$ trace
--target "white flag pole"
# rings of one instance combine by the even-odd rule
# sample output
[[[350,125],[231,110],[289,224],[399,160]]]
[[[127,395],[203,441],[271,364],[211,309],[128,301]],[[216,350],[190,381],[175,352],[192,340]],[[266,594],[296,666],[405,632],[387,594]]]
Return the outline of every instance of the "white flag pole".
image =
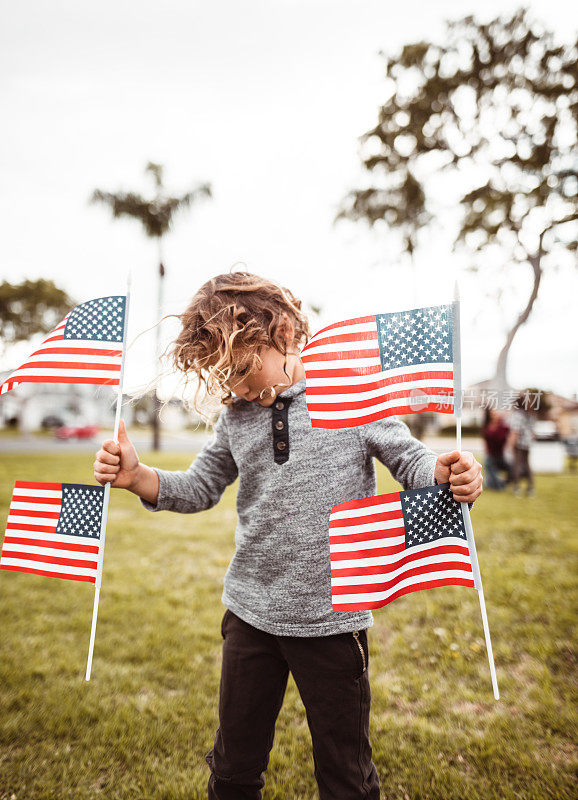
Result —
[[[101,522],[99,556],[95,585],[95,591],[91,631],[85,681],[90,680],[98,610],[100,590],[102,575],[109,501],[111,487],[109,481],[104,485],[103,508]],[[130,269],[127,278],[127,287],[125,309],[123,337],[121,365],[116,405],[116,410],[113,437],[114,441],[118,442],[118,434],[122,401],[122,396],[127,337],[131,278]]]
[[[470,514],[470,510],[467,502],[460,503],[466,532],[474,579],[474,585],[478,592],[492,684],[495,699],[499,700],[499,693],[496,674],[482,583]],[[453,309],[453,352],[454,374],[454,411],[456,422],[457,450],[461,452],[462,393],[461,358],[460,313],[459,283],[456,279],[455,286]]]

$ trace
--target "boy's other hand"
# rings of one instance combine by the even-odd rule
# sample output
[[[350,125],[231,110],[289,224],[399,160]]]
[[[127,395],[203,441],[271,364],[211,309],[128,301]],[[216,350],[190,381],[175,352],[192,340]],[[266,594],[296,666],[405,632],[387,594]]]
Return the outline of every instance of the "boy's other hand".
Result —
[[[471,452],[455,450],[451,452],[440,455],[437,459],[434,472],[434,476],[438,483],[450,482],[453,498],[458,502],[473,502],[481,494],[483,480],[481,464],[476,460]]]
[[[111,439],[104,441],[101,448],[96,454],[96,459],[94,463],[94,476],[96,481],[103,485],[110,483],[112,488],[130,488],[136,480],[139,464],[139,459],[135,448],[127,435],[124,420],[119,422],[118,443]]]

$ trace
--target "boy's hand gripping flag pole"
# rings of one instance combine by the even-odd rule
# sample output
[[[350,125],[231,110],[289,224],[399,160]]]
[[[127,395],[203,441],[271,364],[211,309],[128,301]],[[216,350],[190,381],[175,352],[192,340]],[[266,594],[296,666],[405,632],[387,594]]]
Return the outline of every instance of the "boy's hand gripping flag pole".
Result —
[[[102,509],[99,557],[95,585],[95,591],[92,622],[88,657],[86,673],[86,681],[90,680],[94,644],[103,566],[107,518],[111,485],[107,482],[104,488],[103,511]],[[130,269],[127,279],[127,286],[124,323],[122,358],[119,380],[113,438],[118,443],[118,434],[122,401],[122,396],[127,337],[131,276]]]
[[[478,590],[482,619],[491,676],[493,691],[496,700],[500,699],[499,694],[491,641],[487,617],[481,577],[475,544],[469,506],[467,502],[460,503],[462,511],[467,538],[474,577],[474,586]],[[459,287],[456,279],[455,285],[453,317],[453,346],[454,368],[454,411],[456,420],[457,450],[461,451],[462,384],[461,371],[460,326],[460,308]]]

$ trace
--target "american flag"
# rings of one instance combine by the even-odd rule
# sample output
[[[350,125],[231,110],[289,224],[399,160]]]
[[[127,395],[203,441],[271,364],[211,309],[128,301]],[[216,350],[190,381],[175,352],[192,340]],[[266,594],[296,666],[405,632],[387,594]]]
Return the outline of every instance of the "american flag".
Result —
[[[76,306],[49,334],[36,351],[0,385],[0,395],[25,382],[44,383],[62,383],[118,385],[121,371],[125,317],[126,296],[109,296],[94,299]]]
[[[66,579],[95,583],[99,554],[101,525],[103,510],[104,487],[78,484],[16,481],[11,501],[2,550],[0,556],[0,569],[32,573]]]
[[[460,505],[453,498],[449,483],[354,500],[334,506],[330,514],[329,529],[332,605],[334,611],[362,610],[382,607],[402,595],[424,589],[448,585],[475,587],[466,533]]]
[[[454,411],[453,323],[453,305],[449,304],[421,308],[400,312],[359,317],[335,323],[318,331],[302,349],[300,355],[306,372],[306,401],[313,428],[350,428],[392,415],[416,413],[432,410],[450,414]]]

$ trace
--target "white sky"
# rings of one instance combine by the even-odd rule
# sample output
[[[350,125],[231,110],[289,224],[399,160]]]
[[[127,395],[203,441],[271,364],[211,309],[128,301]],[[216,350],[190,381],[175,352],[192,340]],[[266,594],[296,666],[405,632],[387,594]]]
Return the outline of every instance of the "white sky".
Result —
[[[443,34],[443,20],[478,12],[481,3],[461,0],[387,2],[383,0],[193,0],[103,0],[91,4],[70,0],[39,0],[19,4],[0,0],[0,105],[3,121],[3,146],[0,152],[2,240],[2,278],[12,281],[49,277],[80,302],[105,294],[123,293],[128,266],[134,270],[129,341],[156,321],[156,248],[133,220],[112,221],[106,209],[87,204],[93,188],[147,191],[151,186],[142,172],[148,160],[164,163],[168,188],[181,193],[201,180],[211,182],[215,198],[182,215],[166,242],[167,275],[164,313],[180,313],[201,283],[237,262],[292,289],[305,302],[322,306],[322,316],[311,319],[313,330],[339,318],[450,301],[456,274],[468,264],[450,253],[451,232],[438,227],[418,259],[416,280],[388,237],[351,224],[332,225],[336,211],[346,192],[360,184],[358,137],[372,125],[385,88],[379,50],[392,52],[402,44]],[[519,333],[511,353],[509,377],[514,386],[537,385],[567,394],[578,392],[578,341],[575,318],[578,289],[577,272],[569,267],[545,278],[530,323]],[[524,305],[530,289],[529,268],[520,266],[519,293],[501,312],[486,300],[479,280],[461,272],[464,383],[487,378],[492,372],[507,324]],[[531,11],[564,37],[575,36],[578,20],[575,3],[562,0],[533,0]],[[125,387],[130,390],[154,375],[152,334],[146,334],[129,350]],[[485,0],[484,19],[517,8],[519,2]],[[0,368],[15,368],[31,349],[29,343],[10,350]],[[164,333],[169,338],[177,330],[169,324]]]

